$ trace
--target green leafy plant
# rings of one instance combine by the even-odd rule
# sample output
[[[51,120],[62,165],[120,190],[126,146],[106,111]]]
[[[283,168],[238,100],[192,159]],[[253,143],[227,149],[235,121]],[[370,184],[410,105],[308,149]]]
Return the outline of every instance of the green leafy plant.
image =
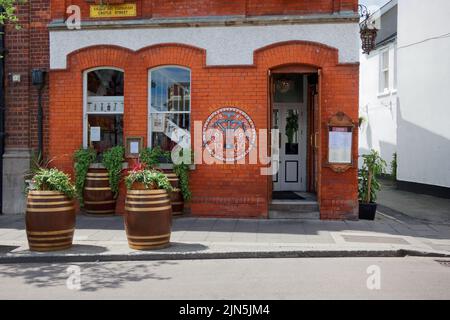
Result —
[[[32,179],[33,176],[41,169],[46,169],[50,168],[50,166],[54,159],[49,159],[42,157],[41,153],[37,153],[34,151],[31,152],[30,163],[30,168],[25,174],[25,179]]]
[[[175,164],[174,163],[173,169],[176,175],[178,176],[179,180],[180,187],[183,198],[186,201],[190,201],[192,198],[192,194],[190,190],[189,183],[189,165],[181,161],[181,163]],[[183,159],[183,155],[184,149],[181,149],[180,154],[180,159]],[[191,153],[191,154],[191,164],[193,161],[192,162],[193,153]]]
[[[393,153],[393,158],[390,164],[391,168],[391,176],[392,180],[397,181],[397,153]]]
[[[293,113],[290,113],[286,120],[286,135],[288,138],[288,143],[293,143],[295,133],[297,132],[299,127],[298,122],[298,114],[295,113],[295,112],[291,112]]]
[[[85,149],[80,147],[74,154],[74,161],[75,181],[75,185],[77,193],[77,196],[80,202],[80,205],[83,206],[83,191],[87,174],[90,166],[96,159],[96,151],[91,148]]]
[[[3,10],[0,10],[0,25],[5,25],[3,24],[9,23],[14,25],[16,29],[21,29],[21,27],[19,23],[19,19],[16,14],[17,9],[16,6],[22,4],[26,3],[26,0],[0,0],[0,8],[3,8]]]
[[[110,187],[116,198],[119,191],[119,185],[121,177],[122,165],[124,158],[124,146],[117,146],[110,149],[103,153],[102,164],[107,170],[109,179]]]
[[[149,148],[143,150],[140,154],[140,160],[145,166],[149,168],[156,167],[162,161],[171,161],[171,153],[168,151],[164,151],[158,146],[151,149]],[[175,173],[179,179],[181,192],[185,201],[191,200],[192,196],[189,186],[189,166],[183,162],[172,165]],[[183,153],[183,149],[181,149],[180,154],[180,159],[182,159]]]
[[[380,184],[377,177],[385,171],[386,166],[386,162],[380,157],[378,152],[374,150],[371,150],[371,153],[362,156],[363,160],[364,160],[362,169],[359,172],[359,198],[362,203],[372,203],[376,202],[377,197],[377,193],[381,188]]]
[[[132,189],[134,183],[142,183],[146,189],[163,189],[169,192],[172,192],[172,187],[169,181],[167,176],[163,173],[159,171],[152,169],[145,169],[143,165],[138,165],[138,166],[128,173],[128,174],[125,178],[125,183],[128,190]]]
[[[360,129],[362,125],[366,122],[366,118],[362,116],[361,115],[358,119],[358,126]]]
[[[32,179],[27,191],[37,190],[42,191],[58,191],[64,193],[67,197],[72,199],[76,194],[75,186],[72,183],[69,175],[55,168],[48,169],[42,168],[37,170]]]
[[[170,161],[170,152],[168,151],[164,151],[158,146],[157,146],[153,148],[147,148],[141,151],[140,155],[139,156],[140,161],[148,167],[148,168],[155,167],[160,163],[163,161]]]

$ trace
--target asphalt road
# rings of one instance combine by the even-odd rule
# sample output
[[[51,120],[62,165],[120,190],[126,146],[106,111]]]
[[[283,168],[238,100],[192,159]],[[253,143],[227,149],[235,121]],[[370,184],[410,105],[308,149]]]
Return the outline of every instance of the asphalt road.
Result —
[[[66,264],[32,264],[0,265],[0,299],[247,299],[450,299],[450,259],[448,267],[438,263],[436,258],[389,258],[279,259],[209,260],[90,263]]]

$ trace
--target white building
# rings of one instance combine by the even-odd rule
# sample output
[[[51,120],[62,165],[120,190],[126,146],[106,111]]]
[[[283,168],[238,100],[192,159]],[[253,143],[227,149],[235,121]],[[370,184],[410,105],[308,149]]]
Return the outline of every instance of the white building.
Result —
[[[375,12],[372,17],[376,26],[380,29],[377,37],[376,48],[368,55],[362,54],[360,58],[361,63],[360,68],[360,116],[364,119],[360,129],[360,154],[366,153],[372,149],[378,150],[387,163],[391,162],[393,158],[393,154],[397,151],[397,65],[396,61],[397,41],[397,1],[395,0],[382,7],[379,12]]]
[[[361,61],[360,115],[366,119],[361,127],[360,140],[360,154],[366,153],[370,149],[378,150],[383,158],[389,163],[392,159],[392,154],[397,151],[398,159],[397,178],[401,189],[450,197],[450,22],[448,18],[450,11],[450,1],[446,0],[392,0],[372,16],[380,26],[376,49],[368,55],[362,55]]]

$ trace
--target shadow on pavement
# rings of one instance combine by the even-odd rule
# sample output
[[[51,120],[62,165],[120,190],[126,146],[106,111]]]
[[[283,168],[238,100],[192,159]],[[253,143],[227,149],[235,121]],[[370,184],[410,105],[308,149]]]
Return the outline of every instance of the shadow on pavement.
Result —
[[[118,262],[111,264],[100,263],[66,264],[50,264],[46,265],[40,264],[0,265],[0,278],[19,278],[23,279],[24,283],[38,288],[59,287],[65,287],[69,284],[74,283],[73,280],[79,273],[81,281],[81,287],[80,291],[89,292],[93,292],[108,288],[120,288],[124,284],[132,282],[137,282],[150,279],[164,281],[172,278],[159,276],[156,271],[160,266],[179,264],[176,262],[171,262],[157,261],[157,262],[137,264],[130,265],[125,262]]]

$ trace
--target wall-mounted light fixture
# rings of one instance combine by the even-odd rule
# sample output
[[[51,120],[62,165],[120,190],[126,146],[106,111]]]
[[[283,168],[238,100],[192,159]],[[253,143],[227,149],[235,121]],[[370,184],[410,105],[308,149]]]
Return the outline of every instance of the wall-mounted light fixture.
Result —
[[[371,14],[367,7],[364,5],[359,5],[359,16],[363,19],[360,23],[360,35],[362,43],[362,49],[364,54],[369,54],[375,47],[378,30],[373,24],[370,20]]]

